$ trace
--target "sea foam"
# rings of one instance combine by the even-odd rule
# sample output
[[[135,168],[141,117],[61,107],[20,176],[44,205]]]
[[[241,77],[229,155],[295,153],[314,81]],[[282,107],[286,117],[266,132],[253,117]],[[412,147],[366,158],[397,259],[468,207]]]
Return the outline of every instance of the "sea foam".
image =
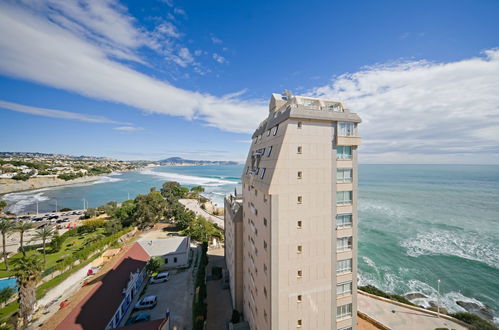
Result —
[[[162,172],[154,171],[150,169],[146,169],[139,172],[142,174],[149,175],[153,175],[171,181],[176,181],[181,184],[196,185],[208,186],[216,187],[214,186],[232,185],[236,185],[239,183],[236,181],[224,180],[219,178],[194,176],[168,172]]]

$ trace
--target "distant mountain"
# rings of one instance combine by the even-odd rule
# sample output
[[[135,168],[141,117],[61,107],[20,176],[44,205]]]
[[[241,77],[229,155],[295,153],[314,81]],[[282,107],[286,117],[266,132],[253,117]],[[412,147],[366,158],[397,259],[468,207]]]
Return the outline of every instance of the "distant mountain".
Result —
[[[166,159],[157,161],[161,164],[166,165],[235,165],[239,163],[232,161],[218,161],[196,160],[190,160],[184,159],[180,157],[171,157]]]

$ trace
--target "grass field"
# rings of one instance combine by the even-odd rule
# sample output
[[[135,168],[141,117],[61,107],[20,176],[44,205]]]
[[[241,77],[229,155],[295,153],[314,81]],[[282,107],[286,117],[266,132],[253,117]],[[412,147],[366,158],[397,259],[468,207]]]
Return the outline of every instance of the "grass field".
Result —
[[[47,247],[47,262],[44,268],[46,270],[57,265],[58,263],[62,262],[65,257],[77,252],[88,244],[104,236],[103,231],[104,233],[104,228],[98,228],[95,232],[81,235],[73,237],[69,237],[63,244],[59,252],[54,253],[50,253],[50,248]],[[16,261],[22,257],[22,253],[18,253],[10,258],[9,259],[9,266],[11,270],[7,271],[5,267],[5,263],[2,261],[0,264],[0,278],[10,277],[14,275],[14,270]],[[35,251],[27,251],[26,254],[28,255],[36,253]]]

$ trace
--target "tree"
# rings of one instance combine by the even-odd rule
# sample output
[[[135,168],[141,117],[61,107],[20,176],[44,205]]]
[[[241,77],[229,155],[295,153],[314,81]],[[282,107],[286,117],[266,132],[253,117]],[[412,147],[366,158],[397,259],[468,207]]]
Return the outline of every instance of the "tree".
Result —
[[[114,217],[114,216],[118,209],[118,203],[113,201],[111,201],[106,204],[99,207],[98,208],[97,210],[101,213],[105,213],[110,217]]]
[[[221,239],[223,239],[223,233],[221,229],[201,216],[199,216],[192,222],[188,228],[184,230],[184,234],[191,236],[195,240],[203,242],[208,242],[208,240],[214,237]]]
[[[138,195],[135,200],[136,208],[134,214],[134,218],[142,228],[148,225],[152,225],[157,222],[164,217],[166,210],[166,202],[160,192],[154,191],[148,194],[144,195]]]
[[[12,221],[5,219],[1,219],[0,222],[0,233],[2,237],[3,257],[7,272],[9,269],[7,256],[6,249],[6,236],[11,232],[14,230],[14,224]]]
[[[24,236],[25,232],[33,228],[33,227],[32,223],[24,221],[20,221],[15,227],[15,230],[19,232],[20,236],[20,249],[23,254],[23,256],[26,256],[23,243],[24,243]]]
[[[33,240],[39,241],[41,239],[42,243],[44,266],[46,265],[46,242],[51,238],[53,238],[54,233],[53,229],[47,226],[38,229],[35,233]]]
[[[203,192],[206,190],[201,186],[195,186],[191,188],[191,191],[194,192],[198,193],[198,194]]]
[[[22,320],[22,329],[27,329],[29,317],[32,315],[36,301],[36,293],[35,291],[37,282],[42,271],[42,266],[40,260],[39,254],[34,254],[27,257],[23,257],[17,261],[16,274],[19,291],[18,295],[19,311],[19,315]]]
[[[123,202],[119,208],[118,208],[114,214],[114,218],[115,217],[121,221],[124,225],[127,225],[131,223],[133,219],[132,219],[136,209],[136,205],[134,201],[135,200],[128,200],[124,202]]]
[[[118,220],[107,220],[104,225],[106,235],[111,235],[121,230],[123,227],[120,221]]]
[[[178,213],[175,219],[175,221],[176,225],[179,230],[184,230],[191,226],[195,221],[196,220],[196,216],[194,212],[189,210],[183,209],[182,211]]]
[[[186,197],[189,191],[189,189],[180,185],[178,182],[171,181],[169,182],[165,182],[162,186],[161,190],[161,194],[166,198],[168,199],[172,197],[177,200]]]
[[[157,272],[158,272],[161,265],[159,259],[155,257],[153,257],[147,262],[146,267],[147,272],[150,274]]]
[[[84,216],[86,219],[98,216],[99,215],[97,211],[97,209],[93,208],[89,208],[85,211]]]

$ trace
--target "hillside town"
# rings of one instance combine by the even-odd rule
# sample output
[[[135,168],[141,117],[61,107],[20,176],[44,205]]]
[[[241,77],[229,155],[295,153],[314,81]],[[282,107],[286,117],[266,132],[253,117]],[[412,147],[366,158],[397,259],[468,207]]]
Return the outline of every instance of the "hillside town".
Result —
[[[0,154],[0,178],[25,181],[30,178],[43,177],[55,177],[67,181],[82,177],[101,175],[116,172],[135,170],[145,165],[145,162],[139,162],[123,161],[100,157],[84,156],[76,156],[56,154],[30,153],[12,153],[4,152]]]

